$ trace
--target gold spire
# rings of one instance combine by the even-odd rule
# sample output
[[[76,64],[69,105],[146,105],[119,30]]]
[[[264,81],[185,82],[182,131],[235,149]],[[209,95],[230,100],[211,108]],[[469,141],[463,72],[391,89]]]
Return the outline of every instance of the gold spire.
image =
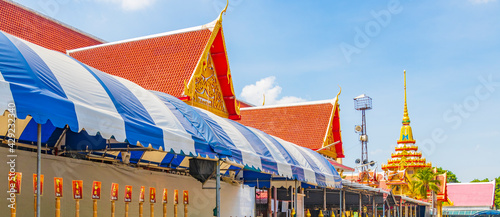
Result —
[[[402,123],[405,125],[409,125],[410,121],[410,119],[408,115],[407,102],[406,85],[406,72],[404,69],[404,115]]]
[[[404,115],[402,123],[404,125],[401,127],[400,138],[398,141],[398,143],[414,143],[415,141],[413,138],[412,134],[412,130],[410,124],[410,119],[408,113],[407,104],[406,85],[406,72],[404,69]]]

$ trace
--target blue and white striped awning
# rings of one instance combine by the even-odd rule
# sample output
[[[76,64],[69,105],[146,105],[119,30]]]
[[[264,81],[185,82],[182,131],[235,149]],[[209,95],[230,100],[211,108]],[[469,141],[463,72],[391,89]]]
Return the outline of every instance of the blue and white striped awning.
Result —
[[[196,157],[221,158],[231,165],[254,171],[277,175],[321,186],[340,187],[340,177],[328,160],[312,150],[304,148],[227,119],[222,118],[204,110],[194,108],[170,95],[146,90],[132,82],[122,78],[110,75],[88,66],[60,52],[52,51],[0,31],[0,109],[7,110],[14,105],[17,117],[21,119],[32,118],[32,122],[42,124],[52,132],[61,134],[62,129],[68,129],[66,140],[83,140],[87,138],[100,138],[104,141],[89,145],[75,145],[79,142],[66,141],[66,146],[74,150],[104,150],[111,145],[129,147],[145,147],[155,151],[134,151],[131,158],[133,162],[146,162],[155,164],[161,167],[185,166],[187,158]],[[25,131],[34,130],[33,124],[28,124]],[[119,158],[120,152],[107,153]],[[45,136],[47,143],[51,140],[50,136]],[[21,138],[34,138],[28,135]]]

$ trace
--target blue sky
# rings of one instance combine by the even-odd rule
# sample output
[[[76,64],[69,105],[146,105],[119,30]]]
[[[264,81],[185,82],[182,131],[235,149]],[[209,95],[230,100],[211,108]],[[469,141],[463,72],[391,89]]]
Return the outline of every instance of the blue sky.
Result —
[[[360,146],[353,128],[361,122],[360,112],[353,110],[353,98],[364,93],[373,98],[373,109],[367,112],[369,158],[382,164],[386,162],[394,148],[399,135],[403,110],[403,70],[407,70],[408,105],[414,136],[424,156],[435,165],[453,171],[463,183],[476,178],[491,178],[500,176],[500,114],[500,14],[500,0],[410,1],[298,1],[232,0],[223,22],[226,43],[235,90],[238,97],[256,104],[262,104],[261,93],[266,93],[266,104],[330,99],[336,96],[339,84],[343,91],[340,97],[341,113],[346,165],[354,166],[354,160],[360,157]],[[153,0],[20,0],[21,4],[110,42],[205,24],[215,19],[226,2],[222,0],[197,0],[189,1]],[[249,86],[246,92],[242,94],[244,86]]]

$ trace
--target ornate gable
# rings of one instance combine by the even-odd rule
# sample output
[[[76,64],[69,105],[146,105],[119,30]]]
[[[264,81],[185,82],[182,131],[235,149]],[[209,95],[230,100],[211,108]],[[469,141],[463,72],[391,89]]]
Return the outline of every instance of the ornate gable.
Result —
[[[343,146],[341,136],[340,123],[339,110],[340,110],[338,102],[338,97],[341,92],[340,90],[334,101],[329,123],[327,129],[323,143],[323,149],[318,152],[334,159],[340,158],[344,158]]]

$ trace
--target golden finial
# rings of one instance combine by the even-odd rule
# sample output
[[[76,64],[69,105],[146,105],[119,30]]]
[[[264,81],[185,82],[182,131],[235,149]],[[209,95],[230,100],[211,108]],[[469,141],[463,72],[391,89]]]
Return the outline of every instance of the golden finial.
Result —
[[[262,106],[266,105],[265,104],[265,94],[263,94],[263,101]]]
[[[403,124],[408,124],[410,123],[410,119],[408,115],[407,102],[406,85],[406,70],[404,70],[404,111]]]
[[[225,7],[221,12],[219,16],[219,20],[222,21],[222,15],[225,14],[225,13],[227,10],[229,4],[229,0],[227,0],[226,6]]]
[[[340,85],[338,85],[339,87],[339,91],[336,97],[338,101],[338,98],[341,93],[342,89]]]

